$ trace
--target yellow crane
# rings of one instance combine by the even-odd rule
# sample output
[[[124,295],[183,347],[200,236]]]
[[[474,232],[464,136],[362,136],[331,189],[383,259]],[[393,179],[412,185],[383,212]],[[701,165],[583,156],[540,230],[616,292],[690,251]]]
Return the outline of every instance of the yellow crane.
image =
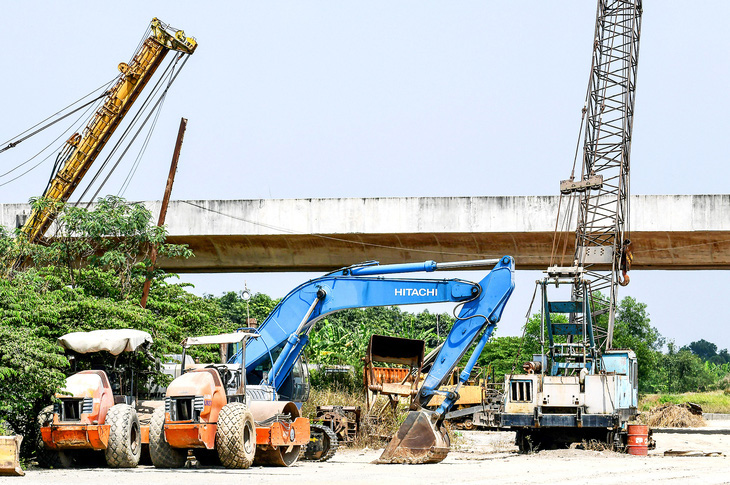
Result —
[[[21,229],[30,242],[38,242],[56,218],[58,204],[68,201],[74,191],[139,95],[169,51],[175,51],[191,55],[197,47],[196,39],[186,36],[182,30],[175,29],[153,17],[150,26],[151,35],[140,46],[129,63],[120,63],[118,68],[121,73],[115,84],[106,94],[105,99],[81,133],[72,135],[61,150],[61,160],[65,160],[62,167],[51,181],[44,196],[50,202],[39,209],[34,209]]]

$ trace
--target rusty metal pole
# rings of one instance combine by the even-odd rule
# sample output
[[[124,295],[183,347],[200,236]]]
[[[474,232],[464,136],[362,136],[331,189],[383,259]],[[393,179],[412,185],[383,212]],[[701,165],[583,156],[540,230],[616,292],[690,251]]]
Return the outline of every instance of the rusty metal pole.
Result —
[[[157,226],[164,226],[168,206],[176,172],[180,153],[186,127],[187,119],[181,117],[181,120],[168,177],[162,202]],[[153,247],[150,257],[151,261],[151,265],[148,272],[143,289],[142,298],[140,304],[142,308],[146,308],[151,282],[151,274],[153,270],[157,255],[156,247]]]

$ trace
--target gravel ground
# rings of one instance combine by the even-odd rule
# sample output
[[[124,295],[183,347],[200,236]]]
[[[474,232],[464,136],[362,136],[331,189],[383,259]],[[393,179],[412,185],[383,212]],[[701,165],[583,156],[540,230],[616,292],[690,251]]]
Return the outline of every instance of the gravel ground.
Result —
[[[101,469],[29,470],[24,478],[0,478],[1,483],[15,480],[24,484],[54,484],[97,485],[106,483],[179,485],[185,483],[221,485],[234,483],[320,485],[333,483],[360,484],[400,483],[404,485],[417,483],[434,484],[475,483],[523,484],[540,483],[600,484],[695,483],[706,485],[730,482],[730,435],[663,433],[654,435],[658,448],[649,452],[649,456],[639,457],[605,451],[601,452],[581,450],[550,450],[528,455],[517,454],[513,442],[515,433],[476,431],[464,432],[457,440],[456,447],[442,463],[429,465],[375,465],[370,463],[379,456],[381,450],[340,450],[332,460],[324,463],[303,462],[288,468],[252,468],[248,470],[228,470],[221,468],[161,470],[146,466],[124,470]],[[663,456],[668,449],[724,453],[723,457],[679,457]],[[730,429],[730,422],[713,422],[711,427]]]

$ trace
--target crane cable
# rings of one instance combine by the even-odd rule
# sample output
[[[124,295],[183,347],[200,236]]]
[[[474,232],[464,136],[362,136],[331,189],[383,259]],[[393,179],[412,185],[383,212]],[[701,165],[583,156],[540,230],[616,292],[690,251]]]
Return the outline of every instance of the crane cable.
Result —
[[[133,64],[135,58],[147,39],[150,37],[152,30],[153,29],[148,25],[134,50],[134,52],[127,63],[129,65]],[[112,151],[100,168],[99,171],[102,171],[111,157],[117,149],[119,145],[126,135],[126,131],[117,143],[112,150]],[[137,114],[130,124],[130,128],[133,124],[134,126],[135,121],[139,114]],[[144,108],[144,104],[148,101],[146,99],[139,111],[141,112]],[[89,185],[93,184],[94,181],[98,175],[95,175],[93,179]],[[130,129],[128,127],[127,131]],[[84,195],[86,192],[84,190]]]
[[[150,93],[139,108],[135,113],[131,121],[127,126],[124,131],[111,150],[84,191],[75,204],[78,205],[96,181],[129,134],[132,128],[138,121],[141,115],[146,108],[149,102],[154,96],[157,91],[162,80],[166,77],[170,67],[169,63],[162,75],[158,80]]]
[[[42,149],[39,151],[29,159],[12,169],[0,175],[2,177],[9,174],[30,162],[53,145],[67,133],[78,124],[79,121],[91,110],[91,106],[89,106],[86,111],[79,116],[70,126],[57,137]],[[44,158],[27,170],[19,175],[1,184],[0,187],[7,185],[22,177],[41,165],[53,155],[54,152],[50,153]]]
[[[167,92],[173,80],[170,80],[167,87],[161,96],[162,100],[156,110],[155,115],[150,128],[133,164],[117,194],[118,197],[123,197],[131,182],[134,177],[148,146],[157,124],[164,102]],[[174,65],[173,67],[173,73],[174,71]]]
[[[586,121],[586,114],[591,97],[591,89],[596,58],[595,53],[599,39],[596,35],[594,40],[591,58],[590,76],[586,91],[584,105],[581,111],[581,121],[578,134],[571,173],[570,180],[574,180],[577,161],[580,146],[580,142],[588,128]],[[558,249],[562,236],[562,232],[566,232],[569,227],[569,222],[572,218],[577,200],[577,197],[575,193],[570,194],[567,211],[562,226],[563,231],[559,232],[560,210],[563,200],[562,192],[559,199],[558,212],[553,237],[553,242],[550,260],[550,264],[553,265],[556,258]],[[604,99],[604,104],[602,104],[598,121],[599,129],[603,122],[602,116],[605,105],[605,95],[607,88],[607,84],[605,83],[597,89],[602,89],[602,99]],[[563,247],[560,257],[561,264],[563,264],[567,254],[568,238],[566,237],[563,243]],[[586,167],[584,162],[582,165],[581,177],[589,175],[582,170]],[[596,18],[598,19],[600,15],[600,5],[597,5]],[[611,39],[611,48],[613,49],[616,40],[614,36]],[[578,235],[576,233],[576,244],[580,244],[577,239]],[[598,26],[596,26],[596,34],[597,34]],[[584,152],[586,148],[584,144]],[[576,227],[576,231],[580,228]]]
[[[163,74],[158,80],[155,86],[144,102],[132,121],[125,130],[125,131],[90,182],[74,205],[79,205],[98,178],[102,173],[122,143],[129,134],[133,126],[138,122],[149,103],[157,93],[162,82],[167,76],[168,71],[173,68],[167,85],[162,94],[153,105],[150,112],[144,120],[139,128],[130,141],[126,146],[117,160],[94,194],[86,204],[87,209],[96,198],[118,166],[144,127],[156,108],[164,101],[166,94],[184,66],[190,55],[180,54],[168,66]],[[184,55],[183,63],[175,73],[174,66],[179,60]]]
[[[511,382],[512,378],[514,375],[516,367],[524,346],[526,339],[527,330],[530,318],[536,295],[538,285],[536,284],[530,304],[525,317],[526,319],[525,324],[523,328],[523,333],[520,339],[520,345],[513,361],[511,369],[509,379],[505,382]]]
[[[146,149],[146,145],[156,124],[160,112],[168,91],[189,58],[189,55],[181,54],[170,63],[172,69],[168,83],[164,90],[151,109],[139,128],[114,165],[92,197],[86,204],[87,209],[98,195],[116,169],[127,152],[151,117],[153,113],[156,113],[155,119],[149,133],[136,162],[137,166],[142,155]],[[175,73],[174,65],[184,56],[183,62],[179,69]],[[148,96],[148,100],[152,98],[154,91]],[[158,86],[164,77],[163,75],[158,82]],[[133,171],[136,172],[136,167]]]
[[[8,145],[0,149],[0,153],[15,147],[22,142],[66,118],[96,102],[108,94],[107,90],[94,99],[68,113],[53,121],[47,124],[42,126],[29,134],[18,139],[20,137],[52,118],[78,103],[100,89],[111,84],[114,80],[105,83],[62,109],[21,133],[3,143]],[[21,163],[16,169],[23,165]],[[18,141],[12,141],[16,139]]]
[[[117,197],[123,197],[125,193],[132,181],[135,175],[148,146],[150,140],[153,134],[164,103],[164,100],[156,109],[154,118],[151,126],[139,151],[135,160],[119,190],[117,193]]]

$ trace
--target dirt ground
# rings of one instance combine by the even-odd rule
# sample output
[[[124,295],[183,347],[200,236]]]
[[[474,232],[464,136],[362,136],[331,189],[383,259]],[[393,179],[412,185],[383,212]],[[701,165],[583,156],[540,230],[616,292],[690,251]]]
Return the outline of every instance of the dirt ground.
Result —
[[[517,454],[513,441],[515,433],[478,431],[463,431],[457,440],[456,447],[442,463],[429,465],[375,465],[370,463],[379,456],[381,450],[340,450],[332,460],[324,463],[303,462],[288,468],[267,468],[255,467],[248,470],[228,470],[221,468],[161,470],[145,466],[127,470],[95,469],[44,470],[30,468],[24,478],[0,478],[0,483],[44,484],[98,485],[107,483],[176,485],[185,484],[206,485],[243,484],[307,484],[322,485],[334,483],[353,484],[447,484],[476,483],[521,484],[554,483],[589,484],[643,484],[652,483],[711,484],[730,483],[730,434],[702,434],[658,433],[654,435],[657,445],[645,458],[605,451],[601,452],[580,450],[550,450],[528,455]],[[681,457],[663,456],[668,449],[724,453],[722,457]],[[710,428],[730,429],[730,422],[712,422]]]

